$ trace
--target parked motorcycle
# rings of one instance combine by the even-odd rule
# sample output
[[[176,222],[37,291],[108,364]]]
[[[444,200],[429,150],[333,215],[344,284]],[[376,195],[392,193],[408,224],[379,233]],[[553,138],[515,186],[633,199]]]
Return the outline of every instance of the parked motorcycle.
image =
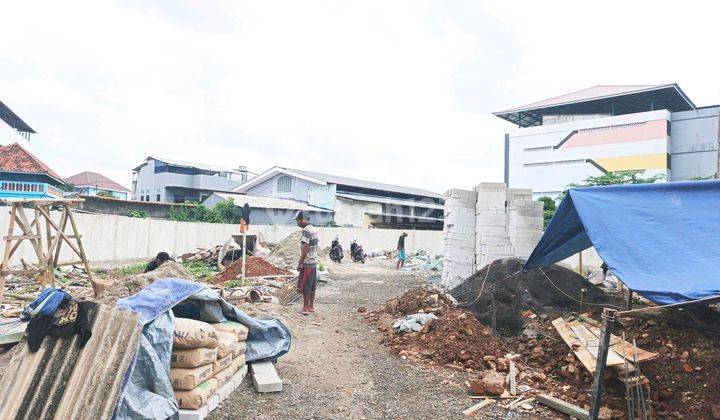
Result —
[[[362,245],[358,244],[355,238],[353,240],[350,245],[351,255],[351,257],[354,262],[358,262],[363,263],[365,262],[365,254]]]
[[[330,256],[331,260],[337,263],[341,263],[343,256],[343,251],[339,241],[339,237],[337,235],[333,240],[331,244],[330,252]]]

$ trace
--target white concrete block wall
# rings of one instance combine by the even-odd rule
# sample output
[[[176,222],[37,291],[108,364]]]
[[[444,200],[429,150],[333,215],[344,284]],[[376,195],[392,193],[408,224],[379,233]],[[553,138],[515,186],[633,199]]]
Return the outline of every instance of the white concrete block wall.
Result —
[[[219,224],[169,221],[165,220],[132,218],[123,216],[74,213],[85,251],[91,263],[147,259],[151,258],[161,251],[165,251],[175,256],[200,248],[205,248],[225,243],[234,234],[239,233],[239,226],[232,224]],[[406,249],[411,252],[423,249],[434,255],[442,255],[444,251],[442,231],[425,231],[330,227],[317,227],[321,248],[328,247],[336,234],[340,236],[343,246],[348,247],[351,240],[356,237],[366,251],[395,249],[400,233],[407,232]],[[258,235],[263,242],[276,243],[282,240],[299,228],[295,226],[279,225],[251,225],[250,232]],[[18,266],[21,258],[29,262],[37,261],[29,241],[25,241],[12,257],[10,266]],[[6,235],[9,218],[8,208],[0,208],[0,230]],[[67,245],[63,245],[60,257],[62,261],[73,261],[77,259]],[[57,212],[51,212],[54,219],[58,222],[61,215]],[[473,243],[468,241],[468,246],[472,249]],[[70,232],[69,222],[65,232]],[[29,218],[31,212],[25,211]],[[20,234],[17,226],[15,233]],[[0,246],[4,247],[4,240]]]
[[[476,221],[475,208],[477,201],[477,192],[468,190],[453,189],[445,192],[444,227],[443,233],[444,261],[441,284],[449,290],[474,273],[475,261]]]
[[[532,200],[532,189],[507,189],[503,183],[481,183],[472,190],[476,193],[476,201],[474,205],[475,234],[473,255],[475,264],[470,272],[475,272],[496,259],[514,256],[527,257],[534,248],[542,234],[543,220],[542,203]],[[469,261],[471,257],[465,257],[469,235],[464,231],[462,238],[451,235],[452,229],[448,230],[448,220],[446,216],[445,250],[446,260],[446,271],[449,271],[448,259]],[[449,205],[446,197],[446,215],[458,212]],[[463,196],[462,206],[466,207],[470,205],[467,191]],[[462,211],[463,222],[467,223],[467,211]],[[464,240],[462,249],[458,249],[460,240]],[[450,202],[452,206],[456,206],[459,199]],[[455,190],[450,190],[447,196],[452,196]],[[456,285],[458,280],[453,280],[451,284]],[[444,273],[444,279],[450,274]]]

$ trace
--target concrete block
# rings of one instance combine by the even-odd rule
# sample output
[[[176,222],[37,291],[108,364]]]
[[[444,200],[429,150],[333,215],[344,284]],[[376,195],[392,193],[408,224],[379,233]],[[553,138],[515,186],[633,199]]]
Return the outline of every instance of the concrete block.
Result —
[[[227,398],[235,389],[236,385],[233,379],[231,378],[230,380],[216,391],[216,395],[219,397],[219,401],[221,402]]]
[[[253,374],[253,382],[257,391],[261,393],[274,392],[280,392],[283,388],[283,384],[272,362],[260,362],[250,364]]]
[[[220,400],[219,396],[216,394],[209,399],[207,404],[208,410],[208,412],[211,412],[219,406]]]
[[[496,226],[479,226],[477,230],[476,237],[493,236],[507,236],[507,232],[504,225]]]
[[[473,188],[477,191],[484,190],[503,190],[507,189],[505,183],[500,183],[484,182],[479,184],[475,187]]]
[[[179,409],[179,420],[202,420],[209,414],[208,405],[204,405],[199,409],[195,410]]]

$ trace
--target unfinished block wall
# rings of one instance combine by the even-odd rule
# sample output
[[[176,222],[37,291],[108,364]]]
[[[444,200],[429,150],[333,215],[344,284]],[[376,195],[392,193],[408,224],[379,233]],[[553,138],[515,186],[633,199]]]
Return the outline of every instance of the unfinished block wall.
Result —
[[[448,289],[453,288],[475,272],[494,260],[513,256],[524,258],[529,256],[542,235],[543,221],[543,203],[532,200],[532,189],[507,189],[504,183],[482,183],[470,191],[454,189],[447,192],[445,196],[445,216],[444,239],[445,261],[441,284]]]
[[[478,194],[474,191],[452,189],[445,193],[444,225],[443,232],[444,262],[443,266],[442,279],[443,284],[458,284],[475,272],[475,250],[476,232],[475,207]]]

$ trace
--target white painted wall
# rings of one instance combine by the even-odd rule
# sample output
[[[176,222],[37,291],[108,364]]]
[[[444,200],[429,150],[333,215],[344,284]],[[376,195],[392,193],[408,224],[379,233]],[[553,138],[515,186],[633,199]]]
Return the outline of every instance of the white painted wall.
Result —
[[[81,234],[84,248],[91,263],[151,258],[161,251],[176,255],[202,247],[208,247],[224,243],[231,235],[239,232],[238,226],[233,224],[218,224],[170,221],[153,219],[142,219],[111,215],[95,215],[74,213]],[[321,248],[329,246],[335,235],[339,234],[343,245],[348,246],[353,237],[357,238],[367,251],[387,249],[395,249],[401,230],[317,227]],[[423,248],[434,254],[442,254],[442,231],[407,231],[406,246],[409,252]],[[255,225],[250,228],[250,233],[256,233],[264,242],[277,243],[299,228],[295,226],[267,225]],[[27,240],[13,256],[10,265],[19,265],[21,257],[30,263],[37,259]],[[6,235],[9,216],[7,208],[0,208],[0,230]],[[64,261],[76,260],[65,244],[60,258]],[[59,221],[59,213],[53,212],[55,219]],[[66,232],[70,231],[69,224]]]

